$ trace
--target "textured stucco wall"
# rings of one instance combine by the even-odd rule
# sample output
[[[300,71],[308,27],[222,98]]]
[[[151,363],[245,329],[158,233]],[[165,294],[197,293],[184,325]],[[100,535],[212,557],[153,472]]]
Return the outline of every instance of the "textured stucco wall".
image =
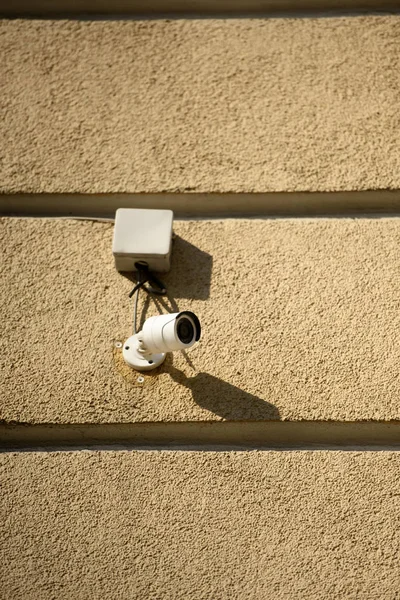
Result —
[[[1,498],[0,593],[1,600],[79,600],[112,598],[116,600],[170,599],[263,600],[268,598],[298,600],[380,599],[391,600],[397,597],[400,584],[398,565],[400,518],[399,453],[262,452],[240,453],[108,452],[0,454]]]
[[[2,82],[0,134],[1,186],[2,192],[216,192],[321,191],[399,188],[400,180],[398,137],[400,115],[399,86],[400,17],[367,17],[245,20],[195,20],[116,22],[1,21],[0,26],[0,78]]]
[[[4,424],[53,424],[54,445],[61,449],[60,426],[75,424],[75,452],[38,452],[44,428],[19,427],[35,447],[19,453],[0,453],[0,600],[207,599],[393,599],[399,597],[399,455],[388,446],[399,441],[399,219],[387,219],[300,219],[176,222],[172,269],[165,278],[171,295],[163,308],[193,309],[201,317],[204,333],[201,343],[184,356],[177,353],[142,383],[125,365],[115,344],[131,334],[132,305],[127,296],[133,284],[115,271],[111,252],[112,224],[85,221],[4,219],[0,222],[1,269],[0,439],[14,429]],[[0,21],[0,111],[0,188],[2,192],[226,192],[397,189],[399,185],[399,16],[363,18],[109,22]],[[103,443],[118,422],[141,429],[162,427],[168,445],[181,425],[191,431],[214,428],[214,443],[224,426],[251,437],[241,420],[258,420],[257,426],[282,427],[281,419],[303,430],[326,428],[325,441],[337,443],[346,426],[347,443],[371,442],[376,426],[385,452],[226,452],[77,450],[92,425],[100,424]],[[160,308],[150,301],[145,314],[156,314]]]
[[[113,224],[66,220],[2,219],[0,233],[4,272],[1,293],[3,339],[1,397],[1,418],[7,421],[30,422],[115,422],[266,419],[327,420],[399,419],[398,383],[400,313],[399,264],[400,223],[397,218],[385,219],[295,219],[176,222],[171,271],[164,278],[171,296],[162,311],[176,307],[196,311],[203,324],[203,340],[185,355],[174,353],[159,370],[144,376],[144,384],[123,362],[121,350],[113,346],[131,335],[133,304],[127,297],[134,284],[115,270],[111,248]],[[145,316],[158,313],[156,305],[151,301]]]

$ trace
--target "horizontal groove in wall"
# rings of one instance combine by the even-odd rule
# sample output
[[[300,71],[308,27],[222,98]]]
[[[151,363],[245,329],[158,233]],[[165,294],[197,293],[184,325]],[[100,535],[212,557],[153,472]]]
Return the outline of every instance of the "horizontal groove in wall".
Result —
[[[336,449],[356,447],[386,449],[400,449],[400,421],[383,422],[379,421],[348,422],[312,421],[295,422],[289,421],[259,421],[227,422],[213,422],[126,423],[92,424],[0,424],[0,446],[3,450],[43,448],[49,447],[53,449],[103,447],[119,445],[147,448],[171,449],[180,447],[201,450],[214,450],[221,446],[224,450],[243,448],[272,449],[276,448],[317,449]]]
[[[110,194],[0,194],[0,216],[65,216],[112,218],[117,208],[152,208],[157,209],[168,208],[173,210],[177,218],[213,218],[271,216],[317,216],[343,214],[343,215],[372,214],[391,214],[400,212],[400,190],[332,192],[311,192],[229,193],[207,193]]]
[[[0,0],[0,14],[4,16],[38,16],[93,15],[114,15],[118,14],[140,16],[144,15],[171,16],[175,15],[192,16],[209,16],[256,15],[267,15],[271,13],[276,13],[312,11],[331,11],[335,12],[344,11],[381,11],[397,9],[399,5],[398,0],[331,0],[302,0],[298,2],[294,0],[218,0],[147,0],[147,2],[131,0],[72,0],[14,0],[10,2],[6,0]]]

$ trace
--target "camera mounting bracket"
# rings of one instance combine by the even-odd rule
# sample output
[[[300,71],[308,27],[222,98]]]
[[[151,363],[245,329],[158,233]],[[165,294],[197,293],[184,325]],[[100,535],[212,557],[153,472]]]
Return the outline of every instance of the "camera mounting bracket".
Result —
[[[148,353],[143,343],[140,331],[138,334],[133,335],[126,340],[123,346],[123,358],[128,365],[138,371],[150,371],[160,366],[164,361],[166,357],[166,353],[160,353],[154,354]]]

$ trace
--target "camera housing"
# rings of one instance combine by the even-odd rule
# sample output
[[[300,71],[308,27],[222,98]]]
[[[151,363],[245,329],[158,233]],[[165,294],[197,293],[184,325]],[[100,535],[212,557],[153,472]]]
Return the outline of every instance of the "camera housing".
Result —
[[[151,317],[144,322],[143,330],[127,339],[123,346],[123,358],[128,365],[137,370],[144,371],[155,369],[165,360],[166,353],[179,350],[185,350],[191,347],[201,338],[201,326],[198,318],[192,311],[183,311],[178,313],[167,314]]]

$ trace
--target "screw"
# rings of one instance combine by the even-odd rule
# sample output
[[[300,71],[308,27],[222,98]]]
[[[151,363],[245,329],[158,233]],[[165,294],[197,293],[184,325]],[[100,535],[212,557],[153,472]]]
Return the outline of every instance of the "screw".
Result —
[[[114,345],[115,345],[116,348],[122,348],[122,342],[118,341],[116,341]]]
[[[143,376],[139,376],[137,379],[138,384],[139,383],[143,383],[144,382],[144,378]]]

